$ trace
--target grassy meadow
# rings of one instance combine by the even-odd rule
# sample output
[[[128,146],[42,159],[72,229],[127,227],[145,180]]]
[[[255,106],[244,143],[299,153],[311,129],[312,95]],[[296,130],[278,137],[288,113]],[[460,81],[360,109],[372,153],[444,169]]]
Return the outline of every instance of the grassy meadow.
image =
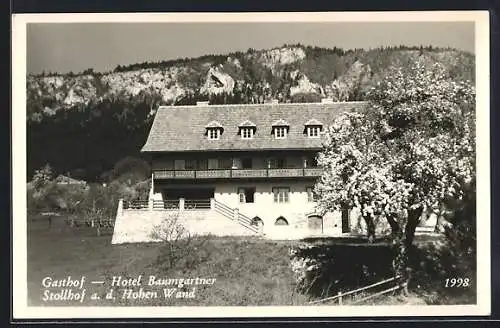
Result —
[[[98,237],[94,229],[87,227],[72,228],[61,218],[56,218],[49,228],[47,220],[36,219],[30,222],[28,230],[28,288],[29,306],[84,305],[108,305],[112,306],[125,305],[187,305],[191,306],[204,305],[285,305],[302,304],[306,301],[304,296],[294,293],[294,280],[289,265],[289,242],[278,242],[239,238],[211,238],[201,241],[192,240],[201,244],[199,249],[193,244],[195,252],[187,255],[173,268],[164,267],[160,262],[162,247],[158,243],[111,245],[111,230]],[[194,298],[125,299],[103,300],[105,293],[109,290],[112,277],[133,278],[143,274],[143,286],[149,274],[162,278],[216,278],[214,285],[198,285]],[[88,300],[81,302],[42,301],[43,293],[42,279],[48,276],[58,279],[63,279],[70,276],[76,280],[85,275],[87,282],[94,280],[106,281],[105,285],[88,285],[87,296],[91,289],[100,295],[102,300]],[[153,287],[160,292],[163,287]]]
[[[70,227],[63,216],[53,219],[50,225],[46,218],[30,217],[28,221],[28,252],[27,257],[28,306],[152,306],[156,305],[175,306],[232,306],[306,305],[310,301],[337,293],[329,291],[320,295],[297,288],[297,281],[291,268],[290,250],[300,242],[292,241],[272,241],[255,238],[220,237],[194,238],[173,265],[169,264],[168,245],[160,243],[111,245],[112,229],[104,230],[98,237],[95,229],[86,226]],[[458,289],[441,289],[443,278],[436,273],[430,272],[428,267],[416,277],[408,297],[392,292],[362,304],[370,305],[475,304],[475,287]],[[359,247],[348,249],[339,245],[324,247],[324,255],[334,258],[333,265],[327,264],[322,275],[330,280],[332,276],[343,276],[351,282],[353,277],[359,275],[356,268],[359,263],[383,266],[382,259],[384,252],[380,247]],[[44,300],[45,290],[56,292],[64,288],[44,288],[41,281],[47,276],[55,280],[64,279],[69,276],[77,281],[84,275],[86,294],[83,302],[77,301]],[[157,291],[157,297],[143,298],[122,298],[125,289],[138,291],[140,287],[111,287],[112,277],[135,278],[142,274],[142,286],[145,293]],[[182,279],[216,279],[212,285],[160,286],[147,286],[149,276],[154,276],[158,279],[173,278]],[[443,262],[443,258],[432,258],[437,252],[423,253],[427,259],[427,267]],[[354,279],[354,283],[348,286],[341,284],[344,292],[366,285]],[[163,288],[177,288],[170,297],[164,297]],[[379,281],[385,278],[377,268],[380,275],[372,276],[373,281]],[[113,288],[114,299],[105,299],[106,293]],[[91,284],[90,281],[104,281],[104,284]],[[351,268],[346,266],[347,260],[354,263]],[[94,293],[100,299],[90,299]],[[333,305],[338,303],[328,302],[324,305]],[[184,292],[179,298],[176,292]],[[344,304],[349,304],[349,300],[345,299]],[[334,261],[345,261],[340,264]]]

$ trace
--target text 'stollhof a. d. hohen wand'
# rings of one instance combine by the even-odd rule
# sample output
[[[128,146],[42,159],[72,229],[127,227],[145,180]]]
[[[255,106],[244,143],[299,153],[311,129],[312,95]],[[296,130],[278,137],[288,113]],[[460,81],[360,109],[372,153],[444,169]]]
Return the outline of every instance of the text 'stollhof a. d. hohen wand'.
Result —
[[[90,280],[86,276],[74,277],[70,276],[60,279],[49,276],[43,278],[41,282],[42,288],[42,301],[47,303],[54,302],[82,302],[80,303],[102,300],[102,299],[111,301],[119,299],[130,300],[144,300],[181,298],[195,298],[198,287],[203,285],[210,286],[215,284],[217,278],[202,278],[198,277],[190,278],[177,278],[159,277],[152,275],[139,275],[135,277],[112,276],[111,278],[100,280]],[[104,293],[102,288],[104,285]]]

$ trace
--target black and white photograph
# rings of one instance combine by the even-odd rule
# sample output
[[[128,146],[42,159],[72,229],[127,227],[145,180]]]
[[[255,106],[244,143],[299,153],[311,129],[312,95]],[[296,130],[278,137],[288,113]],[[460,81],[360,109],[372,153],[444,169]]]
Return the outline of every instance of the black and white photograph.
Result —
[[[449,12],[198,13],[114,14],[20,14],[12,16],[13,96],[13,309],[15,318],[268,317],[462,316],[490,314],[490,249],[489,36],[488,11]]]

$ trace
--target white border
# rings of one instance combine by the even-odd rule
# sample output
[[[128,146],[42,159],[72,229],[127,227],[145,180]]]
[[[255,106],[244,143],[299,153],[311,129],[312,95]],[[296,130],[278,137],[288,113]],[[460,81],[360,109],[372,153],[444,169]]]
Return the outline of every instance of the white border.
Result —
[[[107,318],[172,318],[189,317],[193,318],[242,317],[350,317],[381,316],[448,316],[489,315],[491,310],[490,229],[490,192],[489,73],[489,11],[435,11],[433,12],[333,12],[311,13],[195,13],[169,14],[165,13],[59,14],[14,14],[12,18],[12,144],[13,161],[12,166],[13,185],[12,194],[13,216],[13,319]],[[223,307],[45,307],[28,307],[27,302],[26,167],[26,24],[35,22],[56,23],[99,22],[242,22],[322,22],[401,22],[416,21],[423,22],[468,21],[475,22],[475,36],[477,104],[477,187],[479,192],[477,208],[478,224],[477,238],[478,242],[477,254],[477,305],[410,306],[299,306]]]

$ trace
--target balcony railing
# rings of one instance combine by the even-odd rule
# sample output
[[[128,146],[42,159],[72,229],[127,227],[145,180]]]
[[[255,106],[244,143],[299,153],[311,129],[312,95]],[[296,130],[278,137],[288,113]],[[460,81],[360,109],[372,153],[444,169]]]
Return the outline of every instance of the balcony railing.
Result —
[[[240,178],[274,178],[297,177],[319,177],[321,174],[321,168],[278,168],[274,169],[224,169],[202,170],[154,170],[154,179],[217,179]]]

